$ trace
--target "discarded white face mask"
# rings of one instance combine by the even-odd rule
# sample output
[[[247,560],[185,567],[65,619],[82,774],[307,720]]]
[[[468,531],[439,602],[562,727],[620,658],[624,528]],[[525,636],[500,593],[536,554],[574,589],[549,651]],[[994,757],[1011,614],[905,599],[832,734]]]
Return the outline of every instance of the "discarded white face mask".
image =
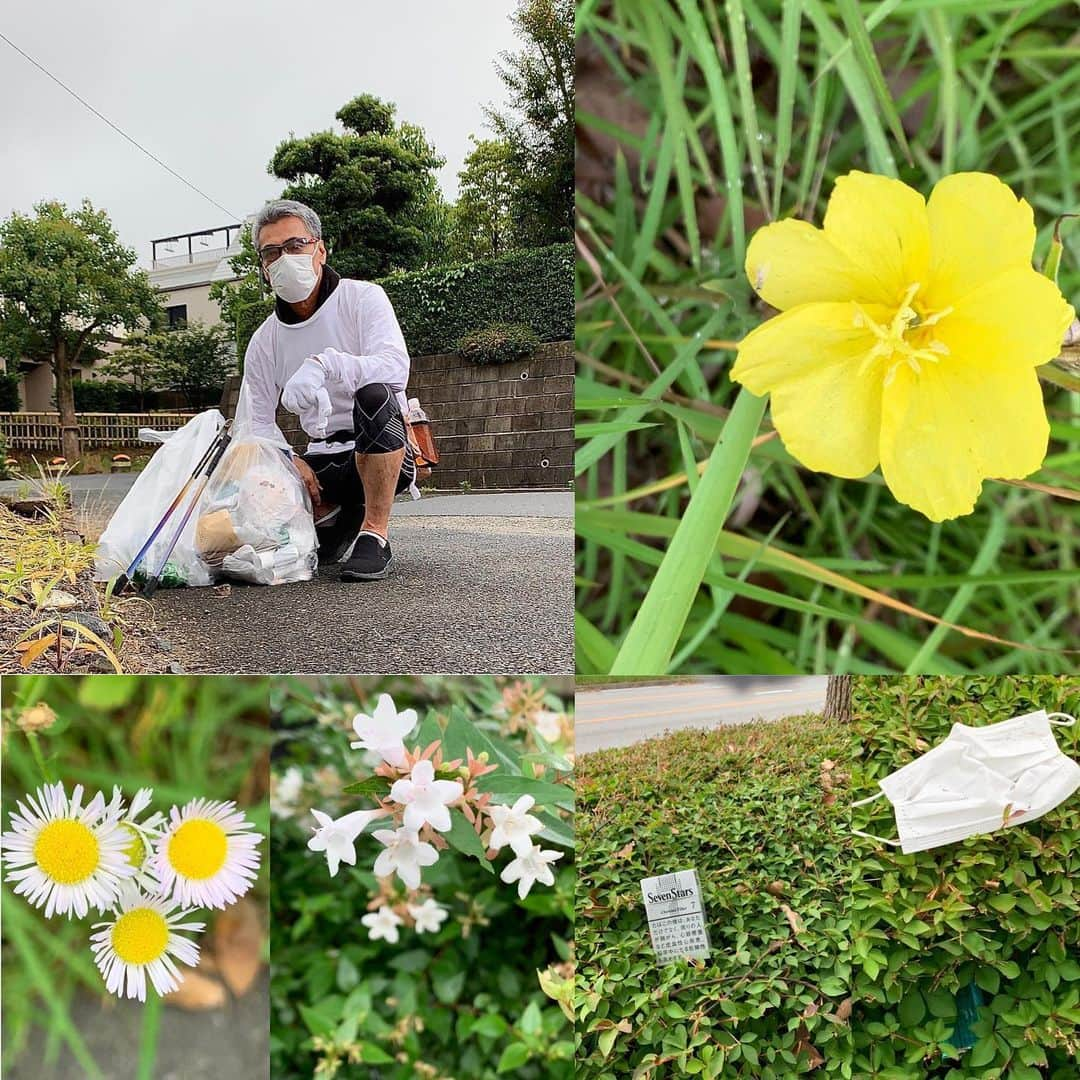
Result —
[[[295,303],[304,300],[311,295],[317,281],[318,277],[313,265],[314,254],[300,254],[294,255],[283,253],[267,268],[267,274],[272,288],[276,295],[286,302]]]
[[[1060,751],[1050,726],[1071,726],[1076,720],[1061,713],[1047,714],[1041,711],[977,729],[956,723],[947,738],[937,746],[879,782],[880,792],[853,804],[858,807],[884,795],[893,804],[900,840],[891,840],[856,830],[855,834],[900,847],[905,854],[925,850],[1003,828],[1032,821],[1056,807],[1080,787],[1080,765]],[[1062,721],[1053,721],[1055,716],[1067,717]]]

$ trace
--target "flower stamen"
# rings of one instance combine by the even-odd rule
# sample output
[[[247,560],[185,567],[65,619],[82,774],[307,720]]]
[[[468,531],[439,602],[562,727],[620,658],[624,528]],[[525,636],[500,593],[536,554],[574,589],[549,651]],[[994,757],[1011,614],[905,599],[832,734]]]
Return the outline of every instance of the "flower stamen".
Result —
[[[921,373],[923,363],[938,363],[942,357],[949,354],[948,346],[937,340],[926,340],[925,336],[914,340],[906,336],[915,331],[923,332],[952,312],[951,306],[937,312],[927,313],[913,305],[921,284],[917,282],[908,286],[891,321],[887,325],[875,321],[860,304],[855,303],[856,312],[852,322],[856,328],[869,330],[876,340],[860,365],[858,374],[863,376],[880,358],[888,361],[884,381],[886,386],[891,383],[899,367],[906,363],[917,375]]]

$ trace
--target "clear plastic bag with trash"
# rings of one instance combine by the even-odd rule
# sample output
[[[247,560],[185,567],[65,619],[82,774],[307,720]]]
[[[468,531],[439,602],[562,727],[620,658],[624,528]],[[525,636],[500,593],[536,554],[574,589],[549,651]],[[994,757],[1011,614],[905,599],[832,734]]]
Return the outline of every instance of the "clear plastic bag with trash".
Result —
[[[265,436],[252,434],[250,425],[234,428],[232,441],[201,491],[195,484],[178,499],[194,470],[225,422],[218,409],[203,411],[175,432],[139,431],[142,440],[162,443],[123,500],[99,540],[94,576],[103,582],[121,576],[174,502],[170,518],[148,549],[134,578],[137,585],[155,574],[163,587],[204,586],[229,578],[269,585],[312,579],[316,572],[318,543],[308,492],[289,455],[285,440],[275,428]],[[194,497],[199,499],[166,561],[168,547]]]
[[[287,455],[274,440],[248,436],[234,439],[209,481],[200,506],[195,539],[196,550],[211,574],[267,585],[311,579],[317,568],[317,538],[309,496],[300,476]]]

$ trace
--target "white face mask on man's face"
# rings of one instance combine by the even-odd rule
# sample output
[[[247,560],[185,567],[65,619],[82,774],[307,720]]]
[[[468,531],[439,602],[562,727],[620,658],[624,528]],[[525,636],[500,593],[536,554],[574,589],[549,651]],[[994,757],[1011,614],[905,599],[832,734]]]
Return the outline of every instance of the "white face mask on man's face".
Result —
[[[976,729],[956,723],[945,741],[912,762],[879,781],[880,792],[852,805],[859,806],[883,795],[893,804],[900,840],[896,841],[853,830],[857,834],[901,847],[904,854],[926,850],[966,838],[1033,821],[1064,801],[1080,787],[1080,766],[1060,750],[1051,730],[1052,725],[1071,726],[1076,720],[1061,713],[1049,714],[1042,711]],[[1055,715],[1067,718],[1055,722]]]
[[[275,294],[287,303],[295,303],[306,300],[311,294],[319,278],[313,265],[314,253],[293,255],[283,253],[268,267],[267,272],[271,286]]]

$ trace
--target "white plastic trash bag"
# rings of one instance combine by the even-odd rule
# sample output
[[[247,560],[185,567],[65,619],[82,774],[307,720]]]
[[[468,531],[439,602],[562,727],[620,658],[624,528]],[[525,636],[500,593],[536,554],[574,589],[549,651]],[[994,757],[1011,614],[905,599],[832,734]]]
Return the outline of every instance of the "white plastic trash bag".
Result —
[[[234,438],[210,480],[200,506],[196,528],[196,549],[211,574],[267,585],[311,579],[316,572],[318,543],[309,494],[289,456],[271,439],[246,436]]]
[[[141,439],[162,443],[114,513],[99,541],[95,562],[95,579],[106,582],[124,572],[183,487],[224,423],[222,415],[216,408],[198,414],[177,431],[159,432],[148,429],[139,430]],[[210,585],[214,579],[194,547],[198,515],[192,514],[169,559],[163,578],[167,584]],[[140,567],[142,573],[149,574],[157,571],[188,503],[184,501],[169,519],[151,546]],[[194,495],[194,483],[186,495]]]

